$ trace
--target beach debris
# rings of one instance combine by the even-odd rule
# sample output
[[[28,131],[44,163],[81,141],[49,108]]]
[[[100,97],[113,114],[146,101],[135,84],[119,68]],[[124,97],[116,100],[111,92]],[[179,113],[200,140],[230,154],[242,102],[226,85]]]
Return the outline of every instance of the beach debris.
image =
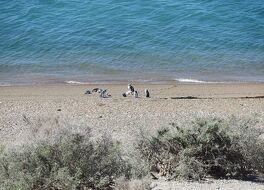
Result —
[[[213,99],[264,99],[264,96],[253,96],[237,97],[204,97],[188,96],[184,96],[180,97],[169,97],[172,99],[210,99],[208,100]]]
[[[61,109],[57,109],[57,111],[63,111]]]
[[[88,95],[92,93],[90,92],[92,91],[88,90],[83,94],[87,94]]]
[[[150,98],[150,94],[148,89],[145,89],[145,96],[146,98]]]
[[[127,97],[126,93],[123,93],[122,95],[123,97]]]
[[[183,97],[171,97],[171,99],[213,99],[211,98],[200,98],[193,96],[185,96]]]
[[[135,98],[138,98],[138,92],[136,91],[134,91],[133,94]]]

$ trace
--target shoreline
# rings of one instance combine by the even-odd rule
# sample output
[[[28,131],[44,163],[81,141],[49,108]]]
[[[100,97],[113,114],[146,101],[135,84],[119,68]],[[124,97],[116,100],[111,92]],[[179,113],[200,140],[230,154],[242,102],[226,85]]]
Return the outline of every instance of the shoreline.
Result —
[[[225,85],[229,85],[252,84],[264,84],[264,81],[204,81],[193,79],[183,79],[182,81],[180,80],[173,80],[155,81],[151,81],[145,80],[147,81],[141,80],[143,81],[131,80],[121,80],[97,81],[88,82],[76,81],[72,80],[60,82],[53,82],[33,83],[11,83],[13,84],[7,83],[1,83],[0,81],[0,87],[11,87],[30,86],[56,86],[71,85],[75,86],[80,85],[116,85],[131,84],[160,85],[170,85],[175,84],[175,85],[179,84],[188,85],[205,85],[209,84],[216,85],[221,84]]]
[[[264,96],[264,83],[203,83],[194,83],[182,82],[168,81],[165,83],[133,82],[130,83],[139,91],[139,99],[144,98],[144,90],[149,88],[152,98],[153,99],[196,99],[203,99],[232,98],[255,98]],[[106,83],[99,83],[77,84],[72,84],[62,83],[25,85],[5,86],[0,86],[0,99],[7,96],[11,97],[16,96],[14,97],[24,96],[22,97],[30,96],[34,96],[34,95],[39,97],[56,95],[57,96],[66,96],[86,98],[91,97],[96,97],[96,95],[86,96],[84,94],[87,90],[91,90],[95,88],[107,89],[109,93],[114,96],[106,99],[119,98],[123,99],[122,94],[127,91],[127,86],[128,82],[122,81],[124,82]]]

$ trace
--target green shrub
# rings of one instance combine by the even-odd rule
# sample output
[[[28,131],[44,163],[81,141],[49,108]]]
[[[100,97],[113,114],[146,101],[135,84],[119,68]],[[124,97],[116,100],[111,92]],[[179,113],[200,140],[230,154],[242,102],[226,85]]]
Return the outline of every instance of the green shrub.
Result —
[[[217,178],[225,177],[236,178],[243,178],[251,174],[258,172],[264,172],[264,149],[263,151],[264,144],[259,137],[263,134],[261,129],[255,127],[258,122],[254,120],[241,120],[234,118],[226,120],[214,119],[198,119],[192,123],[190,127],[178,127],[173,122],[171,128],[159,130],[157,135],[147,139],[145,136],[140,140],[137,148],[140,151],[143,158],[148,161],[152,172],[157,171],[160,176],[164,176],[170,179],[174,178],[197,179],[201,179],[207,176],[211,176]]]
[[[33,144],[27,144],[23,146],[17,146],[14,148],[2,148],[0,156],[0,189],[18,189],[22,190],[27,189],[62,189],[67,190],[88,188],[97,190],[102,189],[112,189],[114,182],[114,180],[121,176],[129,177],[130,173],[130,167],[126,161],[122,158],[119,145],[118,143],[112,141],[109,137],[103,136],[100,140],[92,141],[89,133],[85,135],[77,133],[69,133],[59,135],[51,141],[47,140],[38,142],[38,141]]]

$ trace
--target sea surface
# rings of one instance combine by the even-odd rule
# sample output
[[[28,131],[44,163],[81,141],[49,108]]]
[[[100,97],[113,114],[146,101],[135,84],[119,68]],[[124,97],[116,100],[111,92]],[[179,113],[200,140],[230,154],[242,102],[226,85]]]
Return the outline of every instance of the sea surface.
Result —
[[[170,80],[189,81],[223,81],[264,82],[264,0],[232,0],[228,1],[218,0],[102,0],[95,1],[86,0],[0,0],[0,85],[38,83],[70,82],[69,83],[104,81],[165,81]]]

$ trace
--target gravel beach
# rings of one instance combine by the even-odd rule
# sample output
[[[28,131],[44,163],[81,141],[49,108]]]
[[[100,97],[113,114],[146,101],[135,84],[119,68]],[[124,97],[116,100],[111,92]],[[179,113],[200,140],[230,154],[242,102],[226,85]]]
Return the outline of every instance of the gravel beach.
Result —
[[[78,126],[90,127],[94,135],[110,134],[117,140],[123,143],[128,151],[132,147],[136,137],[142,130],[150,134],[154,133],[158,129],[162,127],[167,126],[172,122],[180,124],[194,119],[198,117],[210,117],[214,116],[223,118],[232,116],[241,117],[249,117],[253,115],[264,118],[264,88],[264,84],[260,83],[208,83],[202,84],[180,83],[175,83],[171,82],[166,84],[133,84],[135,88],[139,93],[139,99],[132,96],[122,97],[122,93],[127,92],[127,84],[80,84],[76,85],[70,84],[43,85],[27,86],[10,86],[0,87],[0,136],[3,143],[10,143],[15,142],[19,135],[28,130],[30,126],[29,123],[35,123],[41,120],[52,120],[57,119]],[[189,188],[190,184],[184,185],[174,185],[164,188],[162,181],[156,189],[264,189],[264,184],[248,182],[233,181],[222,184],[217,186],[216,182],[203,184],[195,183]],[[100,98],[98,93],[94,93],[90,95],[84,95],[86,90],[91,90],[96,87],[107,89],[112,96],[109,98]],[[144,89],[149,89],[151,98],[144,98]],[[219,184],[224,183],[219,180]]]

